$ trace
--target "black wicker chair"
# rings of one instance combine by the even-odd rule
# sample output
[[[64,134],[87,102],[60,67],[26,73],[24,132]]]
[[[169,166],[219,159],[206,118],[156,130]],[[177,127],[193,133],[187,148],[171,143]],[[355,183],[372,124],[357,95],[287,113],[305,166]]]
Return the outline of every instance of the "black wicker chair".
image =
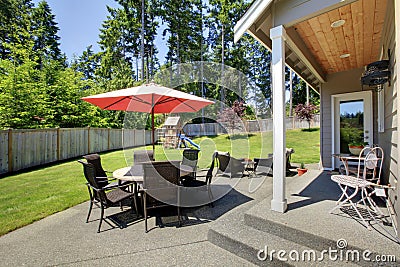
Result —
[[[257,174],[272,175],[273,167],[273,156],[266,158],[254,158],[255,166],[255,173]]]
[[[100,185],[105,183],[103,180],[99,180],[96,175],[96,170],[93,164],[79,160],[77,161],[83,165],[84,175],[87,181],[87,187],[89,192],[90,198],[90,204],[86,222],[88,223],[91,212],[94,204],[95,205],[101,208],[101,215],[97,232],[99,233],[101,228],[102,222],[103,220],[107,222],[104,217],[104,210],[112,206],[119,204],[122,210],[122,201],[128,199],[132,199],[132,210],[135,209],[137,215],[138,211],[136,200],[134,193],[128,192],[120,188],[122,187],[117,185],[111,186],[108,184],[104,187]]]
[[[192,170],[192,172],[182,177],[180,177],[184,180],[194,180],[196,179],[196,175],[198,158],[199,150],[193,149],[186,149],[184,150],[183,151],[183,156],[181,164],[184,165],[189,166]]]
[[[200,170],[196,175],[196,180],[187,179],[182,182],[182,185],[186,187],[201,187],[205,186],[204,188],[208,191],[209,201],[210,206],[213,206],[213,197],[211,189],[211,182],[214,175],[215,160],[218,152],[214,152],[212,156],[212,160],[209,168],[208,169]],[[203,177],[206,179],[198,179],[201,178]]]
[[[241,177],[243,176],[243,173],[245,169],[245,164],[243,163],[243,159],[237,159],[233,157],[230,156],[229,152],[216,152],[216,157],[218,161],[218,170],[221,174],[229,176],[230,178]]]
[[[148,225],[147,221],[148,217],[148,210],[171,206],[176,206],[177,210],[179,225],[181,225],[181,219],[179,203],[180,198],[179,194],[180,176],[180,171],[178,166],[171,162],[165,161],[158,161],[156,162],[151,162],[143,163],[144,176],[142,194],[143,192],[143,200],[145,224],[145,232],[148,232]]]
[[[99,186],[104,187],[110,186],[112,187],[119,184],[117,183],[119,182],[111,182],[117,180],[111,177],[108,177],[107,172],[112,173],[109,171],[105,171],[102,166],[101,161],[100,155],[98,154],[89,154],[82,157],[89,163],[92,164],[95,169],[96,176]]]
[[[113,187],[117,185],[129,186],[132,185],[132,182],[126,181],[119,181],[121,180],[116,181],[116,179],[107,175],[107,173],[112,173],[109,171],[104,170],[101,163],[101,159],[99,154],[89,154],[82,157],[89,163],[92,164],[95,169],[96,175],[96,177],[98,181],[100,186],[105,188],[109,187]]]
[[[136,165],[140,164],[145,162],[154,161],[154,154],[152,150],[134,150],[133,159],[133,164]]]

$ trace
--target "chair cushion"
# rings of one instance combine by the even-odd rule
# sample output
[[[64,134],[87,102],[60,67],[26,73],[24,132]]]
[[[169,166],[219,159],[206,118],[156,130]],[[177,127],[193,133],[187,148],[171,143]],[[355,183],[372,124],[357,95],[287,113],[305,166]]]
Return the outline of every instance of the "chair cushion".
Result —
[[[134,193],[127,192],[122,190],[118,188],[117,189],[107,192],[107,198],[110,203],[114,204],[119,202],[127,198],[135,196],[134,195]]]

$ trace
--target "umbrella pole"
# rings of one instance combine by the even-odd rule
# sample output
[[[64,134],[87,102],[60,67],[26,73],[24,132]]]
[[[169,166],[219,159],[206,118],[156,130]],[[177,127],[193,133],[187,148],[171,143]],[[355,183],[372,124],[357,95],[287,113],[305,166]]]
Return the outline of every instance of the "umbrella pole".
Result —
[[[154,120],[154,109],[152,109],[152,143],[153,153],[155,153],[155,135]]]
[[[154,95],[152,95],[152,105],[151,114],[152,134],[152,142],[153,154],[155,157],[155,135],[154,131],[155,133],[154,122]]]

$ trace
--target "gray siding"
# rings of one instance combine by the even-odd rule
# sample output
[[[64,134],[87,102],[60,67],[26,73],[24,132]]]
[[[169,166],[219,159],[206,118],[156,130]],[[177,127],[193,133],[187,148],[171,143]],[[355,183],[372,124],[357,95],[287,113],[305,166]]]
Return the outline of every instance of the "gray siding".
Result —
[[[394,204],[398,220],[400,222],[399,216],[400,214],[400,205],[398,200],[396,200],[395,195],[399,196],[400,191],[398,183],[399,171],[399,151],[398,147],[399,143],[398,134],[398,94],[399,86],[397,82],[397,59],[400,55],[396,55],[396,45],[394,1],[388,1],[388,7],[383,30],[382,44],[384,53],[384,57],[386,60],[388,48],[391,54],[390,59],[390,63],[392,75],[391,85],[386,84],[384,91],[384,132],[378,134],[379,143],[383,148],[385,152],[384,171],[384,176],[387,181],[396,187],[397,192],[391,192],[390,198]]]

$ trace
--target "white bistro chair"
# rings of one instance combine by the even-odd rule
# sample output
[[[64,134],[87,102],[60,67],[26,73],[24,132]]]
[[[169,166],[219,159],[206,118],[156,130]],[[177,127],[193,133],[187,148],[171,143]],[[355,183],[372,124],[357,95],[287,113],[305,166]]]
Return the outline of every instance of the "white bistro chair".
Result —
[[[359,207],[360,203],[364,204],[364,209],[371,209],[375,214],[379,213],[381,217],[384,216],[372,198],[372,193],[368,193],[373,189],[374,185],[379,185],[381,174],[384,154],[382,148],[378,147],[371,148],[367,147],[360,152],[358,159],[358,164],[356,176],[349,175],[348,166],[347,162],[348,158],[344,157],[341,158],[346,170],[346,174],[336,175],[332,175],[331,179],[338,184],[342,192],[342,193],[337,202],[335,207],[330,210],[330,213],[342,207],[346,204],[349,204],[355,211],[367,229],[371,229],[370,226],[362,215],[362,211]],[[361,199],[357,201],[353,201],[358,194],[359,191],[361,194]],[[370,211],[369,214],[373,214]]]

